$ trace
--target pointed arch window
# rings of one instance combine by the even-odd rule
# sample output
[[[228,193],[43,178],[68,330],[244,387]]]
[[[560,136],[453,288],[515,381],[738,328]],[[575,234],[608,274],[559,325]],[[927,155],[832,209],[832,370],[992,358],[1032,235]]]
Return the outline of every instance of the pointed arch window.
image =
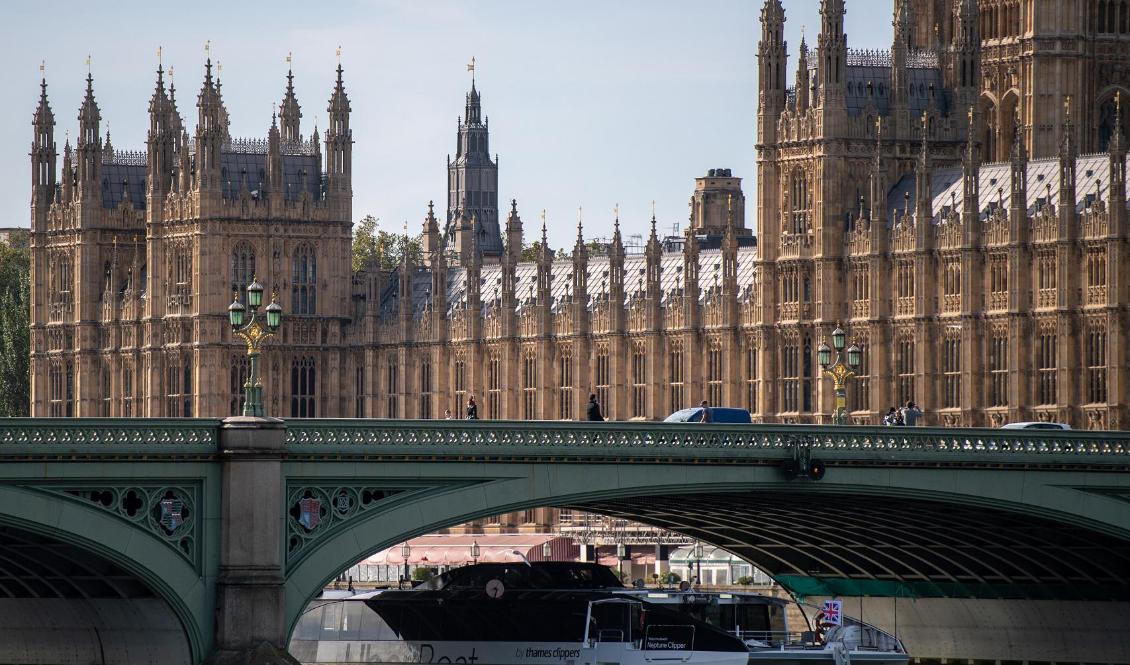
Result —
[[[647,376],[646,367],[646,347],[644,342],[638,341],[633,343],[631,363],[632,401],[632,418],[642,418],[646,416]]]
[[[316,253],[311,245],[305,244],[299,247],[295,253],[292,263],[292,307],[296,315],[316,315],[317,289],[316,285],[317,277],[317,264]]]
[[[523,356],[522,382],[523,398],[523,418],[527,420],[537,420],[537,384],[538,378],[537,355],[533,349],[528,349]]]
[[[291,369],[291,417],[300,418],[316,418],[316,365],[313,357],[301,356],[293,359]]]
[[[250,361],[245,353],[237,353],[231,357],[229,367],[229,413],[234,416],[241,415],[245,399],[244,385],[250,373]]]
[[[255,277],[256,271],[256,255],[254,250],[248,242],[240,242],[233,248],[231,258],[231,287],[237,298],[246,305],[246,289]]]

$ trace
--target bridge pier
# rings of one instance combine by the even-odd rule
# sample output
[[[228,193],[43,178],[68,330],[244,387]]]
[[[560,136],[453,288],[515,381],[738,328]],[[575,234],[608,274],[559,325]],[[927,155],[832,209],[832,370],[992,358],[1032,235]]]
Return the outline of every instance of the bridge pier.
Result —
[[[215,650],[208,661],[214,665],[298,663],[286,653],[285,582],[283,563],[283,540],[285,514],[279,513],[284,501],[282,465],[286,428],[284,421],[267,418],[235,417],[224,420],[220,432],[221,486],[221,549],[217,583],[217,617]]]

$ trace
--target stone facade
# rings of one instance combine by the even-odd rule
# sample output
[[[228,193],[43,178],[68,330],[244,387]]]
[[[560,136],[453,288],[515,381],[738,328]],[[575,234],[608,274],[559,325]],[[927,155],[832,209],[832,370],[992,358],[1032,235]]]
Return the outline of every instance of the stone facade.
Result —
[[[591,392],[613,419],[656,419],[699,401],[745,407],[765,422],[828,422],[835,403],[830,380],[821,378],[815,352],[839,322],[864,350],[864,368],[848,390],[852,421],[875,424],[887,407],[913,399],[926,408],[928,424],[974,426],[1043,418],[1091,428],[1128,427],[1128,340],[1126,147],[1117,100],[1104,135],[1092,111],[1118,84],[1071,77],[1077,55],[1039,56],[1049,74],[1016,78],[1022,122],[1012,124],[1005,160],[992,161],[1003,141],[995,73],[1003,38],[981,36],[997,2],[895,0],[895,40],[890,51],[851,51],[843,28],[844,0],[821,0],[821,31],[813,51],[802,41],[791,87],[781,1],[766,0],[760,18],[756,239],[746,222],[741,180],[721,168],[695,181],[689,226],[683,236],[660,238],[655,220],[643,251],[628,251],[615,218],[611,242],[594,252],[579,227],[573,250],[553,253],[543,241],[536,261],[521,261],[524,224],[514,200],[504,221],[498,211],[497,169],[478,90],[472,85],[450,167],[446,221],[429,209],[422,226],[424,264],[350,274],[351,139],[348,104],[339,69],[325,137],[302,138],[292,80],[265,141],[232,139],[218,81],[206,70],[192,141],[160,74],[150,108],[151,128],[146,153],[116,153],[102,137],[90,80],[76,148],[64,147],[62,177],[57,176],[52,117],[44,85],[33,146],[33,414],[48,415],[224,416],[237,412],[247,364],[223,317],[232,292],[255,276],[279,295],[285,312],[281,338],[268,344],[263,363],[266,412],[281,416],[463,418],[468,397],[477,396],[480,418],[581,419]],[[1040,30],[1056,21],[1058,3],[1020,2],[1025,47],[1045,49]],[[545,523],[545,514],[518,523]]]

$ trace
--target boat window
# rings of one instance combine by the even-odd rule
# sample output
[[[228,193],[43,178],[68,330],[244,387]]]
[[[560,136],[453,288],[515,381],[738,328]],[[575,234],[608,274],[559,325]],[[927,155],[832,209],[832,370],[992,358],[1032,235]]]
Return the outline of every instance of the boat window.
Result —
[[[592,608],[593,634],[596,640],[602,642],[624,642],[630,638],[629,603],[593,603]]]
[[[400,624],[398,619],[399,607],[387,605],[377,609],[370,607],[368,611],[362,613],[359,631],[359,639],[363,641],[389,641],[398,639],[398,635],[390,624]],[[365,606],[364,602],[357,605]]]
[[[354,602],[342,603],[343,607],[341,614],[341,621],[338,639],[344,641],[355,641],[359,639],[359,631],[362,621],[362,614],[366,609],[362,603]]]
[[[323,607],[322,622],[322,629],[319,639],[325,641],[335,641],[338,639],[337,634],[337,629],[342,607],[342,603],[332,603]]]
[[[299,620],[295,630],[293,639],[298,640],[306,640],[313,641],[318,640],[320,635],[323,610],[324,606],[319,606],[304,613]]]

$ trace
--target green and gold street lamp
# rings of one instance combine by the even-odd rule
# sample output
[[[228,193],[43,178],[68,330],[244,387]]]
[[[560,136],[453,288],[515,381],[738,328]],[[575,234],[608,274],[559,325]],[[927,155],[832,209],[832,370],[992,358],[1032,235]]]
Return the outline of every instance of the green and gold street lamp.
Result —
[[[850,378],[855,377],[862,364],[862,350],[854,344],[844,352],[846,341],[846,334],[838,325],[832,334],[832,341],[836,356],[834,364],[832,358],[832,350],[826,343],[822,343],[818,350],[818,360],[824,375],[831,377],[834,383],[836,406],[833,418],[833,425],[847,425],[846,383]],[[846,354],[846,364],[842,361]]]
[[[281,325],[282,308],[277,302],[277,292],[273,296],[272,301],[265,309],[265,323],[258,318],[258,310],[262,305],[264,289],[253,276],[251,284],[247,288],[247,307],[240,302],[238,291],[234,293],[233,302],[229,307],[229,320],[234,334],[245,342],[250,363],[250,371],[244,386],[245,397],[242,416],[265,417],[262,401],[262,385],[259,375],[259,354],[262,343],[269,337],[276,334]],[[250,320],[244,321],[250,308]]]

